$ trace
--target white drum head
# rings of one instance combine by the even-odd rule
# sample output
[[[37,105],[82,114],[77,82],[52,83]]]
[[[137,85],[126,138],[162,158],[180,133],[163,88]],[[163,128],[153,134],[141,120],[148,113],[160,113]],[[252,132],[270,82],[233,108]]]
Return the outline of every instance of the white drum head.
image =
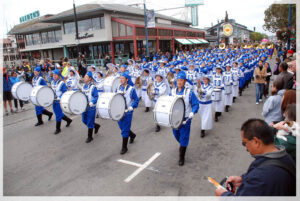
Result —
[[[180,98],[176,100],[172,108],[171,118],[170,120],[172,127],[176,129],[180,127],[183,121],[185,113],[185,104],[183,99],[181,98]]]
[[[120,78],[119,77],[115,77],[115,78],[112,84],[112,93],[113,91],[114,93],[120,84]]]
[[[120,94],[116,94],[111,100],[110,105],[110,109],[109,107],[110,113],[110,115],[113,120],[118,121],[123,118],[125,111],[125,105],[126,107],[125,98]]]
[[[74,93],[73,93],[69,100],[69,105],[68,103],[71,112],[73,113],[71,114],[77,114],[75,115],[81,114],[86,111],[88,101],[87,100],[86,96],[82,93],[80,92],[76,92]]]
[[[16,91],[16,95],[18,98],[19,99],[24,101],[28,101],[30,99],[30,95],[32,90],[32,86],[30,84],[26,83],[21,83],[23,84],[20,84]]]
[[[38,104],[43,107],[47,107],[51,105],[53,103],[54,99],[54,94],[53,90],[49,87],[45,87],[47,86],[40,88],[37,93],[36,97],[37,101]]]

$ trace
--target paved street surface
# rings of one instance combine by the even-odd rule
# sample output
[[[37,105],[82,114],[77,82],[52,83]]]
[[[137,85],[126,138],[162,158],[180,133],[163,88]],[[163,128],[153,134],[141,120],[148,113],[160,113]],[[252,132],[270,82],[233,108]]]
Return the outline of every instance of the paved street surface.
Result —
[[[206,138],[200,138],[200,119],[199,114],[193,119],[190,140],[186,155],[186,164],[182,167],[178,166],[179,145],[174,138],[170,128],[164,128],[158,133],[153,132],[155,128],[152,112],[144,113],[144,107],[141,101],[139,107],[134,113],[132,129],[137,135],[135,142],[128,145],[129,151],[124,155],[120,155],[121,141],[120,130],[116,122],[107,120],[97,119],[101,126],[99,133],[90,144],[86,144],[87,129],[81,121],[81,116],[73,116],[73,122],[69,128],[65,127],[66,122],[62,122],[62,132],[58,135],[54,135],[55,125],[55,118],[48,122],[44,116],[44,125],[37,127],[33,127],[36,122],[35,112],[31,103],[25,105],[28,110],[4,117],[4,196],[43,196],[66,195],[80,196],[84,195],[107,196],[117,195],[122,196],[214,196],[214,186],[207,182],[208,175],[219,181],[225,176],[239,175],[245,172],[253,159],[241,144],[240,129],[242,123],[249,118],[256,117],[261,118],[262,104],[255,106],[255,88],[253,82],[247,90],[237,100],[228,113],[224,112],[218,123],[214,123],[214,129],[208,132]]]

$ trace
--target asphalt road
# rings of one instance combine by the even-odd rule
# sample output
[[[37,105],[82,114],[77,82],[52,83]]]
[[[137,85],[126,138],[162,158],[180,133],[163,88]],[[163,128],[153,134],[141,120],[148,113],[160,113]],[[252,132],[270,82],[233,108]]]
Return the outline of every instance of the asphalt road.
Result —
[[[164,128],[158,133],[153,132],[155,128],[152,112],[144,113],[144,107],[141,101],[139,107],[134,113],[132,129],[137,135],[135,142],[128,145],[129,151],[124,155],[119,154],[122,140],[117,122],[99,119],[95,121],[101,124],[99,133],[90,144],[86,144],[87,129],[81,121],[81,116],[73,116],[73,122],[69,128],[65,128],[65,122],[62,123],[62,132],[58,135],[54,135],[55,125],[55,119],[48,122],[44,116],[44,125],[35,128],[36,119],[32,104],[26,104],[26,110],[15,114],[4,117],[3,127],[4,133],[3,142],[4,149],[3,173],[4,196],[61,196],[66,195],[81,196],[85,195],[106,196],[213,196],[215,187],[207,181],[208,175],[219,181],[226,176],[239,175],[245,172],[253,159],[241,144],[240,127],[246,119],[256,117],[261,118],[262,104],[255,105],[255,88],[253,82],[247,90],[236,101],[228,113],[224,112],[219,120],[205,138],[200,138],[200,115],[196,115],[192,122],[190,141],[186,155],[186,164],[182,167],[178,166],[178,151],[179,145],[173,136],[171,128]],[[128,182],[124,180],[138,170],[142,170]],[[154,156],[158,156],[144,170],[143,168]],[[122,162],[118,159],[127,160]]]

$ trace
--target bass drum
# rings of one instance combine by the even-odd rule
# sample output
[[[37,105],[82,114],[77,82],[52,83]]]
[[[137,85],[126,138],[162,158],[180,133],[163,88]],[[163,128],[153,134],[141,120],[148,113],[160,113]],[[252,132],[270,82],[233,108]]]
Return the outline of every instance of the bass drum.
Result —
[[[175,129],[177,129],[182,125],[185,115],[185,105],[184,101],[182,97],[175,96],[171,96],[163,95],[158,98],[154,109],[154,122],[162,126],[171,127]]]
[[[12,87],[11,91],[14,98],[17,99],[24,101],[28,101],[30,99],[30,95],[33,87],[32,86],[31,84],[23,82],[19,82],[15,83]]]
[[[118,87],[120,83],[120,78],[115,76],[110,76],[106,78],[105,77],[104,84],[104,91],[107,92],[115,92],[115,91]]]
[[[107,119],[111,119],[115,121],[118,121],[124,117],[126,106],[126,102],[124,97],[123,95],[119,93],[105,92],[100,95],[97,104],[97,111],[101,118]]]
[[[220,89],[213,89],[213,91],[211,97],[212,101],[215,101],[216,102],[221,100],[221,96],[222,90]]]
[[[47,86],[40,85],[33,88],[30,95],[30,99],[33,104],[37,106],[47,107],[53,104],[54,99],[55,97],[54,92],[51,88]]]
[[[61,108],[65,113],[77,115],[81,114],[86,111],[87,106],[88,102],[87,98],[85,94],[79,91],[66,91],[62,96],[60,100],[60,104]]]

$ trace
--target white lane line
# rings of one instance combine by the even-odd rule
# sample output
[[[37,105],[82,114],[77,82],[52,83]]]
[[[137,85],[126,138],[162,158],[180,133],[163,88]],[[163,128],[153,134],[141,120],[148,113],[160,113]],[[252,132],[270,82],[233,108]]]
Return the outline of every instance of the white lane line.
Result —
[[[148,160],[143,164],[135,171],[129,176],[123,181],[127,183],[129,182],[141,172],[151,164],[161,153],[158,152],[156,153]]]
[[[137,163],[125,160],[121,159],[118,159],[120,160],[116,160],[119,162],[130,165],[138,167],[141,167],[143,165],[138,163]]]

